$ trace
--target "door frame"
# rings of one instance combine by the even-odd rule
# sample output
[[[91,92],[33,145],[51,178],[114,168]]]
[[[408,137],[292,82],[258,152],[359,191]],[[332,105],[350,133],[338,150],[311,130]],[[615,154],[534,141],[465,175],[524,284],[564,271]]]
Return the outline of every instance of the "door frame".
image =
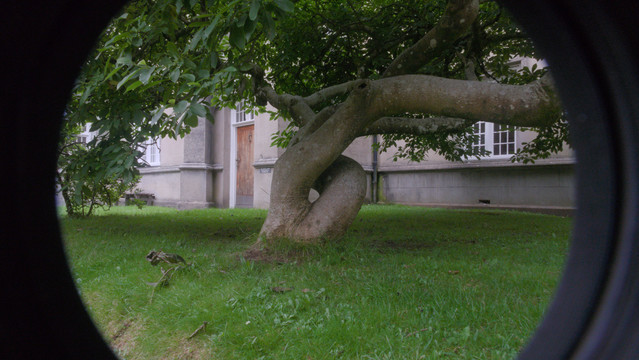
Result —
[[[237,122],[237,109],[231,109],[229,121],[231,125],[230,154],[230,160],[229,167],[230,165],[229,178],[229,208],[235,208],[236,206],[237,176],[237,128],[247,126],[254,125],[255,120],[248,120],[240,122]],[[255,137],[255,132],[253,136]]]

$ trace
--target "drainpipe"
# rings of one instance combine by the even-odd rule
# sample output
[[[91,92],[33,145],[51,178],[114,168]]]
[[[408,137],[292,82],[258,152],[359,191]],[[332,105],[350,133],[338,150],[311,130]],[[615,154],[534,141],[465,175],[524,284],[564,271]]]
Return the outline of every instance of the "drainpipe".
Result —
[[[372,203],[375,204],[377,203],[378,181],[378,153],[377,149],[378,139],[377,135],[373,135],[373,144],[372,148],[373,152],[373,158],[372,165],[373,169],[372,178],[371,191],[372,199]]]

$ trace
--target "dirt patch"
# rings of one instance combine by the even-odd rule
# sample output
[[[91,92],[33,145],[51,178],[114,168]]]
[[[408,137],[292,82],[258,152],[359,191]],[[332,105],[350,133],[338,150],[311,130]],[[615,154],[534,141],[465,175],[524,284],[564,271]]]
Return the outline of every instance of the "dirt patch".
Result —
[[[283,264],[294,262],[297,258],[292,254],[284,254],[270,250],[265,249],[257,247],[252,247],[242,253],[241,255],[244,259],[257,262]]]
[[[208,360],[212,359],[211,353],[204,348],[202,343],[194,340],[188,340],[186,339],[181,341],[177,344],[168,348],[167,350],[167,354],[160,359],[165,360],[202,360],[206,359]]]
[[[116,354],[123,358],[128,358],[137,345],[137,339],[144,327],[143,323],[139,320],[135,319],[121,319],[117,320],[113,320],[107,324],[105,336],[110,346]]]

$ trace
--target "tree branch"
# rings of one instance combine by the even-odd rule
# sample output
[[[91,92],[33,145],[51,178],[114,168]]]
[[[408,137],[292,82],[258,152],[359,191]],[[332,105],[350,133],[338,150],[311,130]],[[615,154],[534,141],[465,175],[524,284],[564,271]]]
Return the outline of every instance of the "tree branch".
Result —
[[[439,54],[457,39],[466,33],[471,26],[477,16],[479,9],[478,0],[449,0],[443,15],[437,24],[429,31],[419,41],[409,48],[405,50],[392,62],[384,73],[383,77],[397,76],[414,72],[429,61],[433,57]]]
[[[328,99],[341,95],[345,94],[351,91],[356,85],[360,83],[360,80],[353,80],[344,83],[328,87],[318,91],[310,95],[303,98],[305,103],[312,107]]]
[[[474,121],[487,121],[507,125],[527,127],[543,127],[551,125],[558,120],[562,112],[561,104],[554,88],[552,78],[547,74],[538,80],[526,85],[510,85],[488,82],[448,79],[425,75],[406,75],[382,79],[371,82],[370,114],[375,118],[407,113],[412,114],[429,114],[446,117],[459,118]]]
[[[252,75],[254,91],[258,104],[268,101],[274,107],[281,110],[287,110],[293,118],[293,122],[298,126],[301,127],[310,122],[315,118],[315,113],[302,97],[288,94],[278,94],[264,79],[264,70],[254,64],[248,72]]]
[[[438,131],[445,130],[455,130],[464,128],[469,126],[474,122],[463,119],[442,117],[428,118],[389,117],[382,117],[363,130],[362,135],[391,134],[420,135],[424,135]]]
[[[298,126],[303,126],[313,120],[315,114],[308,104],[304,102],[302,97],[288,94],[278,94],[270,85],[262,85],[258,90],[260,94],[258,96],[264,96],[271,105],[280,110],[287,110],[293,118],[293,122]]]
[[[321,110],[313,119],[313,120],[301,127],[295,135],[291,140],[289,146],[295,144],[307,136],[313,133],[318,129],[336,112],[339,107],[339,104],[331,106],[328,106]]]

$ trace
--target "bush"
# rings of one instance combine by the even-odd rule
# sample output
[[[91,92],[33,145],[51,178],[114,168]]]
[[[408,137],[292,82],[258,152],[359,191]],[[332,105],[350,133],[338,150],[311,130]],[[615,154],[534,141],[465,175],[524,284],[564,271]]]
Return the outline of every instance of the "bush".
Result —
[[[132,190],[138,183],[140,178],[134,167],[118,164],[114,166],[104,159],[104,146],[98,146],[97,139],[87,143],[81,140],[79,127],[66,124],[62,132],[59,148],[58,167],[56,179],[57,186],[64,200],[68,216],[75,217],[89,217],[95,208],[103,208],[107,209],[118,202],[125,192]]]

